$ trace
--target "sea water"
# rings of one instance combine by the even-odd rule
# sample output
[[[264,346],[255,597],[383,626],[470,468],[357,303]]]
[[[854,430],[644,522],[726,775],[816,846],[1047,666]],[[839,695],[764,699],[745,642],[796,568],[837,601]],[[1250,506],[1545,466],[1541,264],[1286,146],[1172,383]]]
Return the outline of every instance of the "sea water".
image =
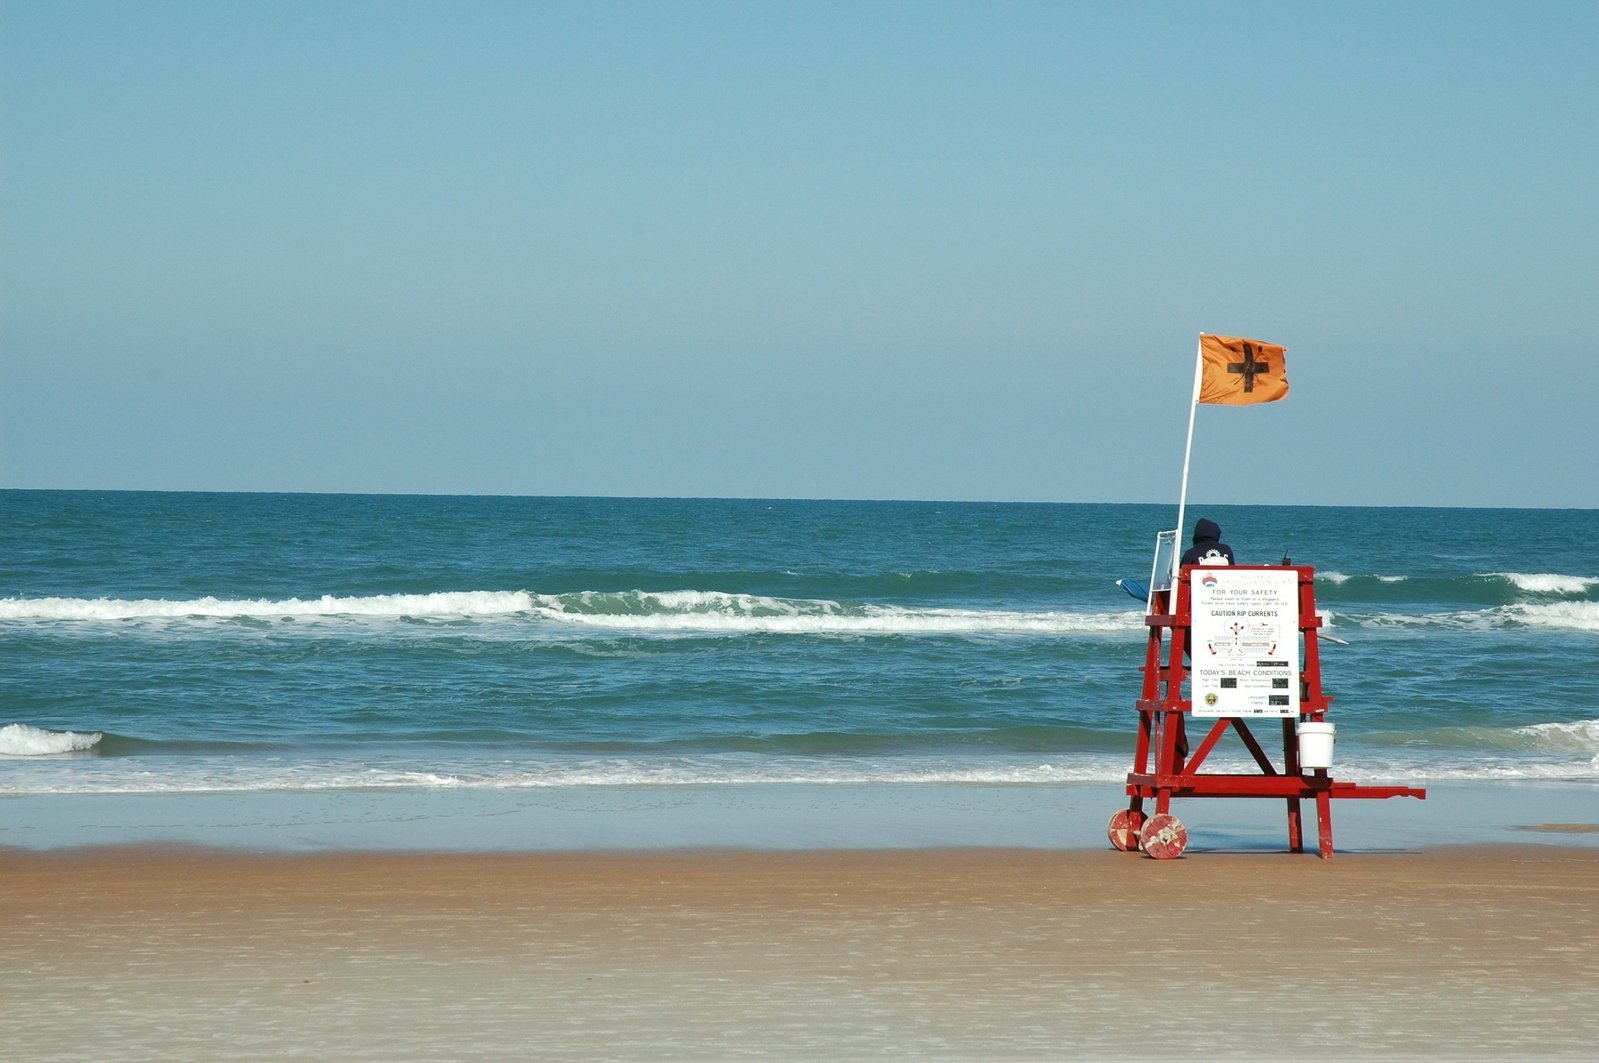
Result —
[[[364,821],[406,822],[406,809],[447,805],[499,816],[535,807],[547,826],[561,809],[603,807],[618,826],[640,801],[654,812],[594,839],[592,823],[546,837],[522,824],[522,844],[647,843],[669,807],[698,822],[750,809],[776,843],[807,830],[781,811],[811,794],[831,817],[869,818],[935,786],[972,815],[953,840],[982,839],[1016,802],[1041,808],[1084,785],[1111,792],[1128,771],[1146,635],[1141,606],[1115,585],[1117,577],[1148,578],[1156,532],[1173,524],[1175,506],[1137,505],[0,491],[0,799],[0,844],[30,844],[29,816],[46,807],[56,816],[131,827],[152,817],[134,798],[229,795],[263,821],[303,815],[306,797],[393,810]],[[1220,522],[1241,563],[1312,564],[1324,627],[1323,675],[1338,730],[1336,778],[1427,785],[1553,783],[1585,797],[1599,788],[1599,519],[1595,511],[1226,506],[1189,507]],[[1248,769],[1243,750],[1221,749],[1209,766]],[[930,821],[960,822],[960,808],[927,810]]]

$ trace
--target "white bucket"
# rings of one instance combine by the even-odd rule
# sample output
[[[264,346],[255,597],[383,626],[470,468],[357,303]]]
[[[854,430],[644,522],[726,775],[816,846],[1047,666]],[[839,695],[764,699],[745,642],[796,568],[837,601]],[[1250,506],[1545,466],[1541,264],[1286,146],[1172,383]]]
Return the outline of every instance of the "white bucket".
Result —
[[[1332,767],[1336,727],[1333,723],[1306,721],[1300,721],[1297,726],[1300,766],[1302,770],[1327,769]]]

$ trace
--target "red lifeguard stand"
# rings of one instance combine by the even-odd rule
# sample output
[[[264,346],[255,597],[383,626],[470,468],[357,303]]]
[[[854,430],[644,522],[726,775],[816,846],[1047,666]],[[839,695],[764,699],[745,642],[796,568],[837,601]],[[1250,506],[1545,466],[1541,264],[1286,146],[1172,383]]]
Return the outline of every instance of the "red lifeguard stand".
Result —
[[[1302,799],[1315,800],[1320,857],[1333,856],[1331,801],[1336,798],[1383,799],[1402,796],[1425,798],[1425,789],[1395,785],[1360,785],[1331,778],[1331,729],[1323,727],[1329,702],[1321,687],[1318,633],[1322,621],[1315,608],[1313,567],[1285,565],[1186,567],[1149,593],[1146,620],[1149,631],[1138,716],[1134,764],[1125,781],[1130,805],[1110,818],[1110,843],[1124,851],[1141,850],[1155,859],[1175,859],[1187,846],[1187,829],[1169,810],[1173,798],[1264,797],[1286,799],[1289,849],[1303,852]],[[1237,733],[1259,773],[1213,774],[1200,770],[1228,730]],[[1282,767],[1275,766],[1250,724],[1281,725]],[[1321,733],[1326,745],[1309,762],[1300,754],[1300,728]],[[1191,717],[1214,720],[1195,749],[1189,748],[1187,720]],[[1143,805],[1152,798],[1155,814],[1146,817]],[[1197,698],[1183,696],[1185,680]],[[1156,575],[1163,564],[1157,549]]]

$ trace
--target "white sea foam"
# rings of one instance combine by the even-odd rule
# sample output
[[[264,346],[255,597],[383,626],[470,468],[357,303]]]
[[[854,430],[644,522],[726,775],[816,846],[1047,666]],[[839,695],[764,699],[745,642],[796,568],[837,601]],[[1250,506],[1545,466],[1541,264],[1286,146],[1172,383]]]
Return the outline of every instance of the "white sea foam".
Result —
[[[436,620],[533,621],[544,627],[651,634],[925,635],[1062,635],[1125,634],[1143,629],[1136,609],[1094,612],[955,609],[778,597],[703,590],[546,593],[519,591],[470,591],[404,595],[328,596],[312,599],[226,599],[152,600],[56,598],[0,599],[0,622],[159,622],[178,625],[226,620],[364,622],[409,619]],[[1599,632],[1599,602],[1567,600],[1510,604],[1488,608],[1431,613],[1323,614],[1329,627],[1494,629],[1512,626]],[[1569,590],[1584,584],[1575,577],[1524,576],[1518,587]]]
[[[1530,740],[1536,748],[1567,752],[1582,752],[1599,754],[1599,718],[1581,721],[1560,723],[1550,722],[1511,729],[1513,734],[1524,736]]]
[[[220,599],[213,597],[184,600],[144,599],[140,600],[60,598],[0,599],[0,620],[65,620],[108,621],[150,619],[275,619],[299,617],[452,617],[505,615],[528,611],[532,606],[531,596],[525,592],[472,591],[408,595],[383,595],[352,597],[323,596],[317,599]]]
[[[185,600],[137,600],[57,598],[0,600],[0,621],[69,621],[80,622],[330,619],[475,619],[526,618],[548,624],[580,628],[664,633],[677,632],[827,634],[850,635],[1119,633],[1139,629],[1138,616],[1127,610],[1099,613],[923,608],[773,597],[697,590],[584,592],[558,595],[494,591],[274,600],[219,599],[214,597]]]
[[[1481,609],[1415,614],[1406,613],[1342,614],[1350,625],[1367,628],[1399,630],[1441,628],[1463,631],[1488,631],[1524,627],[1564,631],[1599,632],[1599,602],[1564,601],[1560,602],[1514,604]]]
[[[869,604],[846,605],[826,600],[799,600],[687,590],[681,591],[611,595],[589,593],[561,596],[535,596],[535,615],[548,622],[592,628],[670,632],[738,632],[808,634],[1042,634],[1120,632],[1137,629],[1137,617],[1126,611],[1100,613],[1034,612],[900,607]]]
[[[445,764],[374,766],[345,761],[283,763],[190,757],[166,763],[120,757],[96,763],[99,770],[26,774],[12,771],[0,777],[0,794],[204,794],[282,792],[422,790],[513,790],[774,785],[910,785],[914,784],[1027,785],[1122,781],[1128,768],[1126,756],[1099,754],[1038,758],[1004,758],[958,761],[909,757],[878,760],[847,758],[773,757],[745,755],[587,759],[539,759]]]
[[[1130,749],[1125,752],[1066,752],[968,757],[897,756],[887,757],[766,756],[754,754],[644,755],[591,758],[528,753],[522,756],[443,755],[369,760],[341,757],[289,762],[233,756],[115,757],[65,762],[42,757],[0,772],[0,795],[99,794],[188,794],[425,791],[510,791],[752,786],[911,786],[915,785],[1048,786],[1122,783],[1130,766]],[[1497,730],[1472,744],[1458,735],[1439,735],[1440,742],[1394,747],[1375,735],[1342,734],[1335,778],[1361,782],[1493,781],[1536,780],[1599,783],[1599,719]],[[1257,769],[1240,750],[1220,749],[1206,762],[1206,772],[1254,774]]]
[[[1586,594],[1591,587],[1599,586],[1599,577],[1581,577],[1550,573],[1528,573],[1507,572],[1489,574],[1509,581],[1520,590],[1528,593],[1570,595]]]
[[[1503,580],[1524,593],[1554,595],[1580,595],[1588,593],[1599,586],[1599,577],[1566,575],[1557,573],[1490,572],[1478,574],[1472,578],[1479,580]],[[1335,585],[1344,584],[1357,577],[1332,570],[1316,572],[1316,580]],[[1412,576],[1379,573],[1362,576],[1384,584],[1399,584],[1411,581]]]
[[[1331,773],[1338,780],[1367,784],[1393,783],[1402,784],[1423,784],[1439,782],[1571,782],[1594,783],[1599,775],[1599,763],[1546,760],[1533,761],[1507,758],[1483,758],[1473,761],[1442,761],[1413,758],[1380,757],[1346,758],[1341,754]]]
[[[1566,601],[1542,604],[1534,604],[1506,607],[1505,613],[1513,619],[1528,626],[1599,633],[1599,602],[1583,601]]]
[[[1316,574],[1316,580],[1335,585],[1344,584],[1357,577],[1333,570],[1318,570]],[[1404,575],[1366,574],[1359,578],[1374,579],[1380,583],[1395,584],[1407,582],[1411,577]]]
[[[0,728],[0,756],[43,756],[89,750],[102,740],[102,733],[56,732],[23,724],[13,723]]]

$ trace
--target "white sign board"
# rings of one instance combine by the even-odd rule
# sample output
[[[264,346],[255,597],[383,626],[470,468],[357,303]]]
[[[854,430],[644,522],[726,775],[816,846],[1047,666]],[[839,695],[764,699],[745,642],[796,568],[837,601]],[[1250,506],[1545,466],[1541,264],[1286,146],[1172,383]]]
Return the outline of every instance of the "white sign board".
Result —
[[[1300,714],[1299,680],[1298,573],[1292,569],[1257,569],[1216,566],[1191,569],[1191,672],[1192,714],[1197,717],[1294,717]]]

